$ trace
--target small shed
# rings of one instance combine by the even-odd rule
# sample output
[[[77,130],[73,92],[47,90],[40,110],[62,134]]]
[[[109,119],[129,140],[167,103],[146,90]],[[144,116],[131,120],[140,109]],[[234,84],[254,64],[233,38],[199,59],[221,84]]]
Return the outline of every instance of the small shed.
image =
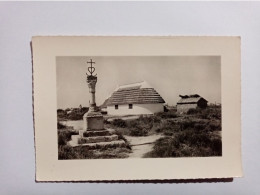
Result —
[[[199,95],[197,94],[193,94],[195,95],[178,95],[182,98],[177,102],[177,112],[182,113],[188,112],[189,108],[190,109],[202,108],[202,109],[207,107],[207,103],[208,101]]]

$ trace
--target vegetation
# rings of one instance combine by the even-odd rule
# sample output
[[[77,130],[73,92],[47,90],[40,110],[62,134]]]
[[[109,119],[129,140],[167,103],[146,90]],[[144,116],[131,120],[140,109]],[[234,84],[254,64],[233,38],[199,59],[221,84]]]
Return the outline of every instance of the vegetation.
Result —
[[[72,140],[71,139],[72,134],[73,135],[77,135],[78,133],[78,132],[68,129],[61,129],[63,130],[58,130],[58,144],[59,146],[64,145],[66,145],[68,141]]]
[[[127,158],[129,153],[131,152],[131,148],[128,142],[123,135],[136,136],[146,136],[159,133],[164,136],[156,141],[152,151],[145,154],[145,157],[151,158],[162,157],[192,157],[215,156],[222,156],[221,125],[221,107],[211,106],[205,109],[191,109],[185,114],[180,115],[174,110],[170,110],[167,112],[159,113],[152,115],[143,115],[136,119],[123,120],[121,119],[116,119],[109,121],[105,119],[105,126],[108,128],[112,128],[116,130],[116,134],[122,139],[126,141],[126,147],[116,148],[108,148],[88,149],[85,147],[76,147],[72,148],[66,144],[71,139],[71,135],[78,134],[70,127],[68,127],[60,123],[57,124],[58,130],[59,159],[86,159],[109,158]]]
[[[180,118],[176,120],[164,120],[157,126],[155,131],[162,133],[166,136],[161,138],[155,142],[154,146],[152,151],[146,154],[145,157],[188,157],[217,156],[222,156],[221,126],[221,108],[210,108],[212,107],[203,110],[197,109],[193,109],[189,110],[187,114]]]
[[[172,119],[178,117],[177,113],[176,112],[168,111],[170,112],[166,112],[158,113],[154,115],[141,115],[138,119],[130,120],[124,121],[126,120],[118,119],[114,119],[112,122],[106,121],[105,124],[110,127],[115,128],[123,134],[125,135],[136,136],[146,136],[151,134],[155,132],[154,131],[160,124],[162,120]]]
[[[110,148],[94,150],[90,150],[83,146],[73,147],[71,147],[66,145],[64,146],[59,146],[59,157],[58,155],[59,160],[68,159],[102,159],[127,158],[129,153],[130,152],[128,148]]]
[[[88,110],[88,108],[87,107],[84,107],[80,108],[73,108],[69,109],[69,108],[64,110],[60,109],[57,110],[58,121],[59,120],[82,120],[83,116]]]
[[[152,151],[146,154],[145,157],[182,157],[189,157],[218,156],[222,156],[222,144],[220,136],[215,135],[208,132],[197,132],[193,130],[184,130],[186,131],[181,131],[177,133],[173,136],[167,136],[160,139],[156,141]]]
[[[216,119],[221,120],[221,107],[217,106],[210,106],[212,107],[208,107],[205,109],[198,109],[200,108],[194,109],[189,109],[187,113],[189,115],[197,115],[198,118],[205,119]]]
[[[116,129],[125,135],[136,136],[145,136],[157,133],[163,134],[165,136],[155,142],[153,150],[145,155],[145,157],[189,157],[198,156],[196,157],[205,156],[222,156],[221,125],[221,107],[209,107],[205,109],[190,109],[187,114],[179,115],[174,111],[165,112],[147,116],[141,116],[140,118],[133,120],[127,120],[117,119],[105,124]]]
[[[73,130],[72,127],[69,127],[58,122],[57,124],[58,130],[58,159],[62,160],[63,159],[96,159],[103,158],[101,159],[118,158],[127,158],[129,153],[131,153],[131,148],[128,142],[123,136],[121,133],[116,131],[117,136],[118,135],[119,139],[123,139],[126,143],[125,147],[108,147],[96,148],[95,150],[91,149],[89,149],[83,146],[73,147],[67,145],[67,142],[71,140],[71,136],[74,135],[78,135],[78,132]]]

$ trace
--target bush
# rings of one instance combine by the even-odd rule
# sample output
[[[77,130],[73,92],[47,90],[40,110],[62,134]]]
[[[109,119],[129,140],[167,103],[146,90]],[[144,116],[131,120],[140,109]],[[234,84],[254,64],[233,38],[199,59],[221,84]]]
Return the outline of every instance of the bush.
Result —
[[[163,134],[167,136],[171,136],[175,133],[173,132],[178,132],[180,129],[179,125],[175,122],[171,120],[163,120],[162,122],[156,125],[155,126],[154,128],[157,133],[162,132],[165,133]]]
[[[202,109],[200,113],[200,118],[205,119],[216,119],[221,120],[221,106],[220,108],[216,107],[207,107],[206,109]]]
[[[194,127],[195,130],[198,131],[205,131],[207,128],[208,124],[207,123],[202,121],[197,121],[199,122],[195,122]]]
[[[99,149],[98,151],[89,149],[83,146],[76,147],[72,147],[65,145],[64,147],[63,145],[58,147],[58,158],[59,160],[72,159],[102,159],[121,158],[127,158],[129,153],[132,151],[127,148],[122,147],[118,148],[119,147],[111,148],[107,148]],[[102,152],[99,151],[103,150],[102,151]]]
[[[194,129],[195,121],[187,120],[183,120],[185,121],[181,121],[180,124],[180,129],[183,130],[190,129]]]
[[[59,160],[70,159],[91,159],[95,158],[94,152],[91,150],[89,150],[85,147],[75,147],[75,148],[65,145],[60,145],[58,149],[58,158]]]
[[[158,121],[157,118],[151,116],[147,117],[140,116],[138,119],[129,121],[128,126],[130,130],[130,135],[133,136],[147,136],[149,132],[150,132],[153,127],[157,122]]]
[[[221,131],[222,127],[221,126],[221,122],[219,121],[210,121],[209,126],[210,131],[214,131],[218,130]]]
[[[200,112],[198,109],[197,109],[192,108],[188,110],[187,113],[189,115],[196,114]]]
[[[68,126],[61,124],[63,123],[58,122],[57,125],[58,130],[59,129],[63,129],[67,127]]]
[[[142,128],[138,127],[139,128],[131,128],[130,131],[130,135],[133,136],[147,136],[149,131],[150,130],[146,128]]]
[[[111,124],[111,122],[106,119],[104,120],[104,124]]]
[[[212,138],[209,133],[205,132],[201,132],[199,133],[195,131],[191,130],[184,130],[186,131],[181,131],[175,134],[174,137],[167,137],[161,138],[156,141],[152,151],[146,154],[145,157],[192,157],[197,156],[195,157],[206,156],[221,156],[222,154],[222,145],[221,138]]]
[[[58,143],[59,147],[61,145],[66,145],[69,140],[71,140],[71,136],[73,135],[77,135],[78,133],[74,131],[66,130],[58,130]]]
[[[177,116],[176,112],[172,111],[167,111],[169,112],[161,112],[156,114],[156,116],[161,117],[159,118],[165,119],[176,118]]]
[[[115,119],[110,123],[113,125],[117,127],[119,127],[123,128],[127,127],[127,125],[125,121],[121,119]]]

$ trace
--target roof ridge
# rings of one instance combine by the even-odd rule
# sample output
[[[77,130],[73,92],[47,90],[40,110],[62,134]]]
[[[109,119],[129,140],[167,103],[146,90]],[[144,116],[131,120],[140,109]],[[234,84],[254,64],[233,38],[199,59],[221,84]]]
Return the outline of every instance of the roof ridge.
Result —
[[[144,82],[144,79],[143,81],[130,83],[126,84],[118,85],[118,87],[127,86],[128,85],[139,84],[140,82],[140,84]]]

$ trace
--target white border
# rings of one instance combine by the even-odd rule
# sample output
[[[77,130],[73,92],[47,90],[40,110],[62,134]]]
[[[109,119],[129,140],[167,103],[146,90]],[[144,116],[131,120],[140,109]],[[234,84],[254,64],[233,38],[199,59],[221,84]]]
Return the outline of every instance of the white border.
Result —
[[[223,178],[238,177],[242,176],[241,158],[240,91],[240,37],[168,37],[100,37],[61,37],[33,37],[32,41],[33,53],[34,101],[35,136],[36,152],[36,181],[80,181],[103,180],[132,180],[155,179],[184,179],[207,178]],[[218,157],[146,159],[80,160],[58,160],[56,123],[57,125],[56,110],[56,56],[103,56],[109,56],[198,56],[213,55],[221,56],[221,71],[222,115],[223,157]]]

